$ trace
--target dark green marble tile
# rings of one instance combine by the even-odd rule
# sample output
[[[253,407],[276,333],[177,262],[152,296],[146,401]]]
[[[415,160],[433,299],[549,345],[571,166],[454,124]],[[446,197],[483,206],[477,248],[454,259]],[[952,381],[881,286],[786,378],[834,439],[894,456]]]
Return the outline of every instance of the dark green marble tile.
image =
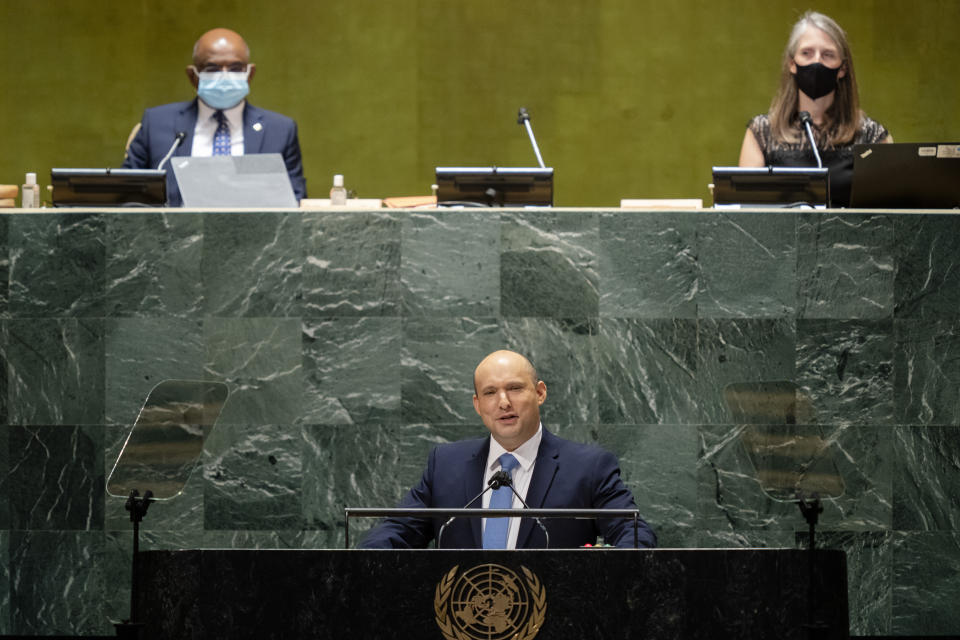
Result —
[[[103,530],[105,485],[103,462],[103,426],[14,426],[9,428],[9,470],[2,482],[2,492],[9,495],[11,528],[23,530]]]
[[[893,519],[894,529],[901,531],[960,531],[960,425],[946,426],[897,426],[894,431],[895,444],[898,455],[893,470]]]
[[[960,582],[957,578],[960,573],[960,532],[910,532],[896,533],[893,538],[892,616],[891,633],[895,635],[960,635],[960,608],[956,607],[960,599]]]
[[[660,547],[679,547],[690,541],[689,536],[696,531],[698,518],[697,474],[698,428],[693,425],[659,425],[603,425],[596,429],[598,444],[616,454],[620,461],[621,475],[633,494],[641,514],[658,535],[658,542]]]
[[[6,489],[9,485],[10,481],[9,448],[9,432],[11,428],[8,425],[0,424],[0,488]],[[10,497],[8,489],[0,492],[0,532],[9,529],[11,526]],[[2,580],[0,580],[0,587],[2,587]],[[5,575],[4,573],[0,572],[0,576]]]
[[[304,314],[315,317],[332,316],[400,316],[402,292],[400,274],[401,262],[401,216],[393,213],[339,212],[304,212],[303,217],[303,296]]]
[[[791,214],[773,215],[759,215],[755,213],[713,213],[699,214],[697,227],[696,256],[700,274],[695,299],[699,318],[737,317],[760,318],[793,316],[797,306],[797,217]]]
[[[103,601],[100,605],[101,614],[109,624],[129,620],[131,615],[131,601],[133,533],[131,529],[127,531],[105,531],[103,537],[103,549],[100,569],[105,584],[110,586],[105,590]],[[146,542],[148,535],[141,528],[140,537],[140,550],[147,550]],[[149,510],[142,526],[150,520],[152,514]]]
[[[10,335],[8,327],[8,321],[4,319],[0,319],[0,425],[9,423],[9,392],[8,375],[10,351]]]
[[[601,318],[596,349],[599,377],[599,415],[601,424],[693,424],[700,421],[701,409],[697,394],[697,321],[684,319],[669,320]]]
[[[402,376],[401,353],[402,331],[400,318],[360,317],[339,317],[320,319],[304,319],[303,324],[303,363],[306,388],[302,420],[306,423],[353,424],[399,420]]]
[[[202,312],[202,298],[201,257],[203,246],[203,214],[172,213],[131,213],[107,216],[105,234],[106,254],[105,309],[107,316],[126,317],[156,316],[161,317],[199,317]]]
[[[893,313],[894,264],[894,246],[893,217],[882,215],[799,213],[797,243],[798,317],[847,319],[890,318]]]
[[[301,480],[302,473],[300,428],[290,425],[272,425],[258,424],[249,426],[233,425],[219,425],[207,440],[204,453],[204,527],[209,530],[216,529],[280,530],[301,528]]]
[[[114,632],[103,610],[103,602],[107,589],[104,570],[104,537],[102,532],[50,531],[12,531],[9,540],[11,599],[11,633],[26,635],[106,635]]]
[[[604,317],[694,318],[697,314],[697,294],[701,272],[696,245],[697,222],[701,213],[618,212],[599,214],[599,251],[598,268],[599,312]]]
[[[318,532],[309,539],[312,546],[326,548],[342,548],[344,544],[344,507],[393,507],[420,478],[425,468],[429,451],[438,444],[468,438],[484,436],[487,432],[478,419],[476,426],[431,424],[383,425],[377,424],[355,425],[310,425],[304,428],[303,471],[303,514],[307,527]],[[373,520],[350,520],[351,546],[355,545],[361,534],[375,524]]]
[[[10,215],[0,215],[0,318],[4,318],[9,317],[9,285],[10,263],[9,226]],[[0,616],[0,624],[2,624],[2,616]]]
[[[597,253],[599,242],[597,214],[551,211],[501,213],[501,233],[500,284],[501,297],[500,312],[504,317],[523,316],[570,317],[575,318],[598,316],[599,302],[597,267]]]
[[[15,424],[102,424],[104,416],[104,334],[103,321],[95,319],[71,319],[35,318],[9,320],[6,325],[8,342],[5,348],[8,368],[9,422]]]
[[[895,418],[897,424],[929,424],[952,425],[960,424],[960,396],[957,392],[960,387],[960,321],[953,319],[938,320],[895,320],[894,327],[896,342],[894,356],[894,380]]]
[[[11,634],[11,606],[10,589],[11,587],[9,577],[11,572],[11,568],[9,560],[9,545],[10,533],[6,530],[9,526],[4,526],[0,531],[0,634]]]
[[[99,214],[59,213],[19,215],[9,219],[8,235],[10,251],[9,286],[9,314],[14,317],[102,317],[104,313],[105,273],[104,216]]]
[[[301,215],[299,211],[282,212],[230,214],[209,213],[203,214],[202,274],[204,315],[222,317],[293,317],[301,315],[302,244]]]
[[[200,380],[204,378],[204,353],[202,321],[196,319],[153,318],[108,319],[105,324],[105,360],[106,420],[108,424],[133,425],[151,389],[163,380],[170,379]]]
[[[702,407],[703,422],[722,423],[734,420],[727,398],[731,389],[759,383],[784,382],[791,383],[795,378],[796,331],[792,318],[778,319],[708,319],[699,321],[697,337],[698,361],[696,366],[697,386],[690,394]]]
[[[230,395],[218,421],[218,425],[233,424],[292,424],[301,417],[304,385],[303,378],[301,324],[298,319],[264,318],[210,318],[204,321],[204,337],[206,345],[206,379],[224,382],[230,387]]]
[[[894,222],[896,268],[894,286],[895,317],[904,319],[913,318],[935,319],[956,318],[960,313],[960,217],[952,215],[903,215],[895,217]]]
[[[202,464],[198,464],[190,476],[181,494],[166,500],[155,500],[141,526],[141,533],[152,532],[172,532],[186,535],[202,532],[204,519],[203,508],[204,485]],[[115,532],[132,531],[129,511],[125,509],[126,499],[106,494],[104,500],[104,528]],[[108,479],[129,434],[130,426],[107,426],[105,430],[104,465]],[[141,495],[152,487],[145,486],[139,489]]]
[[[817,549],[842,549],[847,556],[848,604],[851,636],[889,635],[891,631],[891,600],[893,553],[891,534],[887,532],[838,532],[819,529],[816,534]],[[798,534],[798,545],[806,548],[808,544],[808,534]]]
[[[822,425],[820,429],[829,445],[832,462],[843,481],[845,489],[842,495],[827,502],[820,520],[824,525],[836,531],[889,531],[893,526],[894,489],[892,481],[897,453],[894,436],[891,429],[882,427]]]
[[[492,351],[506,347],[502,331],[495,318],[409,318],[404,320],[402,353],[403,377],[401,393],[402,421],[406,423],[439,423],[480,424],[472,403],[473,387],[473,372],[481,360]]]
[[[894,347],[893,324],[891,320],[867,321],[801,320],[797,322],[797,363],[796,384],[808,397],[819,423],[889,425],[893,423],[893,353]]]
[[[402,311],[404,316],[489,316],[498,314],[500,297],[500,230],[499,217],[488,212],[414,210],[402,220],[402,251],[400,270],[403,294]]]
[[[541,418],[545,424],[578,422],[596,423],[598,419],[598,375],[594,347],[598,326],[596,318],[578,319],[514,318],[501,320],[501,325],[507,347],[528,357],[537,369],[538,375],[547,385],[547,398],[541,409]]]
[[[783,530],[740,529],[734,530],[728,527],[721,527],[716,529],[702,528],[697,529],[694,544],[684,545],[694,548],[766,548],[783,549],[797,548],[796,535],[793,531]]]

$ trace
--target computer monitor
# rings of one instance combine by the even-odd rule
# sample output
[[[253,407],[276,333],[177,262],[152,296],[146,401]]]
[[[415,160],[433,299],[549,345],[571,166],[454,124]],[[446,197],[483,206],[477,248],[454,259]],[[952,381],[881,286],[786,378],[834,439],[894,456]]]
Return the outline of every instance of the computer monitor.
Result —
[[[805,167],[716,167],[712,168],[713,178],[713,198],[715,207],[781,207],[804,206],[823,208],[829,205],[830,199],[829,173],[827,168]]]
[[[460,204],[478,206],[553,206],[553,168],[513,167],[436,167],[437,199],[438,205],[447,206]]]
[[[55,168],[51,170],[52,198],[53,206],[61,207],[165,206],[166,202],[166,172],[162,170],[137,169],[81,168]]]
[[[854,145],[854,158],[851,201],[851,208],[937,208],[948,209],[960,207],[960,143],[900,143],[888,144],[879,143]]]

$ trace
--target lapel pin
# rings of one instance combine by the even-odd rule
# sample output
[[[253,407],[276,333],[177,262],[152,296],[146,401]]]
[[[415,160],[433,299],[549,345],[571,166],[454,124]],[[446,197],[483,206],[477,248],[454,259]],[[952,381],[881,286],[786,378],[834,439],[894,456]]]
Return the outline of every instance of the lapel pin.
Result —
[[[261,131],[263,127],[261,123],[258,122],[253,125],[253,130],[258,132]]]

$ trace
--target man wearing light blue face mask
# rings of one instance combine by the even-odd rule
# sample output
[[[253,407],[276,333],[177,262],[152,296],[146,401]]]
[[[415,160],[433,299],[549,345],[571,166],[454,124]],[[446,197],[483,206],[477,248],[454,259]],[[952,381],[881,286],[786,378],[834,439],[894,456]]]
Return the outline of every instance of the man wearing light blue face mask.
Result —
[[[186,68],[187,76],[197,92],[197,99],[150,108],[145,111],[139,128],[129,145],[123,168],[156,168],[180,137],[173,156],[240,155],[262,153],[280,153],[283,157],[294,193],[298,200],[307,196],[296,123],[288,117],[253,106],[245,100],[257,66],[250,63],[249,48],[240,35],[228,29],[218,28],[203,34],[194,46],[193,63]],[[173,172],[167,171],[168,205],[181,206],[182,200]]]

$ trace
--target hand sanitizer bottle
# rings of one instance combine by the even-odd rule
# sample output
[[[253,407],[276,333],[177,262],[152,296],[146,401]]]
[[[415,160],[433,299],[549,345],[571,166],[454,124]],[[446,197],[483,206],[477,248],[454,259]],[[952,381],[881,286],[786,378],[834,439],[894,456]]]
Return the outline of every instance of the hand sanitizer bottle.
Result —
[[[330,192],[330,204],[333,206],[342,206],[346,205],[347,195],[347,191],[344,186],[344,178],[342,174],[335,174],[333,177],[333,186]]]

